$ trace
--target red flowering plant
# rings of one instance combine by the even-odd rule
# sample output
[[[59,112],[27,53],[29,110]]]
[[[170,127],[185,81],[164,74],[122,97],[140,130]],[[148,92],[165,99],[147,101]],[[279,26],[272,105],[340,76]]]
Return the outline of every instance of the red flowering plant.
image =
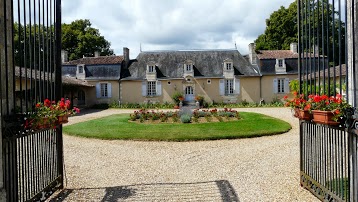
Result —
[[[294,109],[309,110],[310,108],[310,103],[305,99],[303,94],[300,94],[299,96],[298,92],[294,91],[292,94],[295,96],[291,99],[289,99],[289,97],[287,95],[283,98],[285,102],[285,106],[288,107],[292,107],[290,108]]]
[[[344,116],[345,111],[349,108],[351,108],[351,107],[342,97],[342,95],[338,94],[336,96],[332,96],[330,97],[326,95],[309,95],[309,102],[311,106],[310,105],[310,110],[312,110],[331,111],[334,115],[332,119],[334,121],[338,121],[339,118]]]
[[[57,125],[58,118],[61,116],[68,116],[73,115],[80,112],[79,108],[74,107],[73,109],[70,109],[70,101],[63,98],[61,100],[56,103],[55,101],[50,101],[49,99],[45,99],[44,102],[38,102],[35,106],[34,110],[30,117],[25,121],[25,128],[39,129],[44,128],[52,128],[56,125]]]

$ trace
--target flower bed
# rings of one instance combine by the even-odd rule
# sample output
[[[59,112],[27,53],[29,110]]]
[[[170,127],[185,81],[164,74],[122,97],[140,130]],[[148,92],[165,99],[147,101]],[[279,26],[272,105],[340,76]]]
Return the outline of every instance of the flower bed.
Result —
[[[216,122],[220,122],[236,120],[240,119],[239,113],[235,110],[225,108],[221,110],[216,109],[208,110],[200,110],[196,109],[194,110],[186,109],[178,111],[169,111],[167,112],[151,110],[147,110],[143,109],[136,111],[132,114],[130,114],[130,121],[144,123],[199,123]]]

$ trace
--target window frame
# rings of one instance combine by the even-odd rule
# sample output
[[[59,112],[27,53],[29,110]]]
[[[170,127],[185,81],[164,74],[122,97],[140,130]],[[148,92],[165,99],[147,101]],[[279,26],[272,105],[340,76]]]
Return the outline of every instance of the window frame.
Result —
[[[226,79],[224,80],[225,84],[224,82],[224,87],[225,95],[233,95],[235,91],[234,90],[234,79]]]
[[[156,96],[157,94],[157,82],[155,81],[147,81],[147,96]]]
[[[148,72],[150,73],[154,73],[155,67],[154,65],[148,65]]]
[[[100,83],[100,94],[102,98],[108,98],[108,83]]]
[[[233,66],[231,62],[226,62],[225,65],[227,71],[232,71],[233,70]]]
[[[278,67],[282,68],[283,66],[284,68],[283,62],[284,64],[284,60],[282,59],[277,59],[278,61]]]
[[[281,94],[285,93],[285,78],[277,78],[277,93]]]

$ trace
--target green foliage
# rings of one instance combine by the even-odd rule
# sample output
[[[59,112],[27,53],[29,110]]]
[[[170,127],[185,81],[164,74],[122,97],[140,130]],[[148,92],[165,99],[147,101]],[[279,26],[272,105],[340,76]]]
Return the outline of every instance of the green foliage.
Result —
[[[289,84],[290,90],[291,92],[295,92],[293,91],[298,92],[299,92],[299,81],[297,80],[291,80]]]
[[[172,98],[175,104],[178,105],[179,105],[180,101],[179,98],[184,96],[183,95],[182,93],[177,91],[178,92],[175,92],[172,96]]]
[[[268,19],[266,19],[266,28],[264,34],[259,35],[255,41],[257,50],[276,50],[289,49],[292,42],[297,42],[298,35],[297,26],[297,1],[291,3],[287,9],[282,6],[276,11],[272,13]]]
[[[15,65],[23,67],[26,66],[30,67],[37,66],[40,62],[46,64],[47,62],[41,60],[54,60],[53,55],[55,44],[55,30],[53,25],[48,27],[43,25],[34,24],[30,25],[25,25],[17,23],[14,23],[14,49]],[[62,49],[68,51],[70,60],[74,60],[86,56],[94,56],[94,52],[96,51],[100,52],[100,55],[113,55],[113,52],[110,48],[110,43],[102,36],[100,34],[99,30],[92,27],[90,22],[88,19],[76,20],[69,24],[62,24]],[[43,35],[45,38],[45,44],[42,40]],[[32,57],[35,55],[40,55],[40,57]],[[26,58],[24,58],[24,53],[26,51]],[[47,44],[53,44],[51,46]],[[40,65],[38,68],[42,68]]]
[[[73,21],[69,24],[62,24],[62,49],[68,51],[69,55],[69,60],[74,60],[80,58],[84,56],[89,57],[94,56],[94,52],[96,51],[100,52],[100,55],[113,55],[113,51],[110,48],[110,43],[102,36],[100,34],[99,30],[92,27],[90,20],[86,19],[82,19]]]
[[[180,116],[180,119],[182,123],[190,123],[191,121],[191,116],[187,114],[184,114]]]
[[[285,50],[290,49],[290,43],[294,42],[298,42],[297,11],[297,0],[296,0],[286,8],[282,6],[276,11],[274,11],[266,21],[266,28],[263,34],[259,35],[255,41],[256,45],[256,50]],[[311,12],[312,13],[311,22],[308,20],[303,20],[301,29],[309,29],[312,33],[316,33],[322,30],[322,22],[329,22],[329,24],[325,23],[323,25],[325,30],[329,27],[328,31],[329,41],[329,49],[327,54],[327,48],[325,54],[333,55],[333,52],[338,53],[339,51],[339,47],[341,47],[341,52],[345,52],[345,23],[339,21],[339,19],[332,19],[333,7],[327,0],[323,0],[325,9],[322,16],[322,1],[301,1],[302,3],[301,7],[304,8],[306,7],[312,9]],[[335,61],[330,61],[332,66],[339,63],[339,57],[334,57]],[[332,36],[332,26],[333,30],[336,34],[334,40]],[[309,52],[313,52],[312,48],[301,51]],[[339,33],[339,29],[341,29],[341,35],[337,38],[337,33]],[[323,54],[321,46],[318,54]],[[342,61],[344,61],[344,54],[342,54]],[[309,43],[314,44],[317,42],[312,41]],[[304,4],[310,3],[310,5],[306,5]],[[340,42],[342,46],[338,46]],[[329,60],[333,60],[332,56]]]

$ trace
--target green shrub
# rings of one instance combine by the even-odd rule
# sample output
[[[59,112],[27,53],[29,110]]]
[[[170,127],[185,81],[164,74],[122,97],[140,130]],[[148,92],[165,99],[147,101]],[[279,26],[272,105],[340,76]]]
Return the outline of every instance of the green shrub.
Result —
[[[182,123],[190,123],[191,121],[191,116],[187,114],[184,114],[180,116],[180,119]]]
[[[180,102],[179,97],[184,97],[182,93],[180,92],[175,92],[172,96],[172,98],[175,104],[178,105],[179,105]]]

